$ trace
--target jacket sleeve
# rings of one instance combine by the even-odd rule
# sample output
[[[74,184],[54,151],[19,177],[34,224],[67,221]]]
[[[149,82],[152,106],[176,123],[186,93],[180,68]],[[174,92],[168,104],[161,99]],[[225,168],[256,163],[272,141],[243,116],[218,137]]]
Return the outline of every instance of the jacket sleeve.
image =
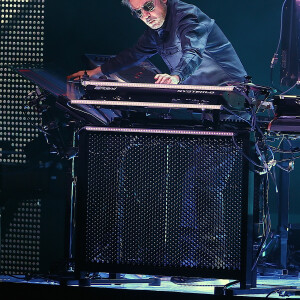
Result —
[[[191,13],[185,15],[179,20],[177,34],[180,40],[183,54],[181,59],[178,64],[173,71],[171,75],[178,75],[183,82],[186,79],[196,71],[199,67],[203,59],[203,53],[206,47],[209,34],[214,24],[214,21],[204,14],[200,13]]]
[[[109,61],[104,63],[101,67],[102,68],[102,72],[106,75],[123,70],[138,64],[148,58],[156,54],[157,53],[155,40],[150,33],[146,30],[144,34],[140,37],[137,43],[132,47],[124,50],[114,57],[109,60]]]

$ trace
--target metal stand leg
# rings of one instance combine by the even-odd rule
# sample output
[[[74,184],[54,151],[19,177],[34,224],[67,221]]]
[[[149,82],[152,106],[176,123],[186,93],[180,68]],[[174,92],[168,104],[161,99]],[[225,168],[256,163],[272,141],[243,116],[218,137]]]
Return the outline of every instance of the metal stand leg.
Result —
[[[288,239],[289,216],[288,218],[289,203],[290,177],[290,175],[288,172],[280,170],[279,177],[279,196],[278,219],[278,229],[280,245],[279,250],[280,250],[279,259],[279,266],[283,269],[283,273],[287,268],[287,261]],[[290,150],[290,144],[285,139],[282,144],[282,150]],[[290,154],[281,154],[280,160],[290,158]],[[288,160],[286,164],[282,166],[288,169],[289,165]]]
[[[241,270],[242,276],[240,283],[240,288],[236,288],[228,289],[227,287],[221,288],[215,288],[215,295],[228,295],[247,294],[251,291],[256,290],[257,278],[257,268],[254,261],[255,252],[254,245],[254,241],[256,237],[254,235],[254,223],[258,221],[257,219],[256,221],[257,215],[255,211],[255,201],[259,201],[256,198],[256,193],[255,186],[256,188],[255,179],[255,175],[253,171],[249,168],[248,187],[248,194],[247,201],[248,205],[247,210],[247,227],[246,232],[242,233],[247,235],[247,239],[245,247],[246,249],[246,257],[243,257],[242,262]],[[254,146],[250,150],[251,155],[255,153]],[[254,139],[253,134],[250,138],[250,142]]]

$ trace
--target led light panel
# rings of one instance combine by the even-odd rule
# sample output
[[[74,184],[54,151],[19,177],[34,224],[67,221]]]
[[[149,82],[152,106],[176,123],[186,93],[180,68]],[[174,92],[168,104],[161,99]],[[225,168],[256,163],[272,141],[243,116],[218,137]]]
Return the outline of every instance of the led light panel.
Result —
[[[44,38],[44,16],[45,0],[1,0],[0,3],[0,116],[0,163],[5,164],[22,164],[26,163],[26,156],[23,152],[24,146],[36,137],[38,133],[35,126],[38,122],[38,115],[31,109],[24,111],[25,100],[28,93],[35,89],[34,85],[14,72],[10,67],[41,65],[43,62]]]

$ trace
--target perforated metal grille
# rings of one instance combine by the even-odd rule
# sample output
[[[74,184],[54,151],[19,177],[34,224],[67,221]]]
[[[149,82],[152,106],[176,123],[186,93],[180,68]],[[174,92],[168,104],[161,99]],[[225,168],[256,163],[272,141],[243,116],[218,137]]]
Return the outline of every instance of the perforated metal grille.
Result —
[[[23,67],[35,65],[39,65],[43,62],[44,40],[44,0],[1,0],[0,3],[0,65],[0,112],[1,116],[0,121],[0,163],[7,164],[22,164],[26,163],[26,156],[22,151],[25,145],[37,136],[37,131],[34,125],[38,124],[38,115],[32,110],[27,111],[26,117],[24,113],[24,106],[26,95],[36,88],[31,83],[12,71],[11,66],[18,67]]]
[[[5,274],[14,274],[39,273],[40,269],[40,240],[41,206],[41,199],[34,199],[32,200],[25,200],[19,202],[8,223],[2,230],[0,265],[0,273]],[[7,216],[3,214],[5,218]]]
[[[127,133],[88,133],[87,174],[81,175],[88,178],[87,195],[78,201],[86,202],[85,239],[83,239],[86,263],[123,265],[224,270],[241,270],[241,236],[243,181],[243,158],[230,137],[164,135]],[[238,145],[242,148],[244,141],[237,138]]]

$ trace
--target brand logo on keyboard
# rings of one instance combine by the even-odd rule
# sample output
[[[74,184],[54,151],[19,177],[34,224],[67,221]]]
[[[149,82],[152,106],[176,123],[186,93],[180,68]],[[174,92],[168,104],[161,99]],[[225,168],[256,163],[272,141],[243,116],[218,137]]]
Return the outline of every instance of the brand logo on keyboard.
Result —
[[[93,89],[98,90],[103,90],[114,91],[118,88],[116,87],[112,87],[102,86],[98,86]]]
[[[214,95],[215,93],[215,91],[205,90],[187,90],[181,89],[183,90],[177,90],[178,93],[193,94],[209,94]]]

